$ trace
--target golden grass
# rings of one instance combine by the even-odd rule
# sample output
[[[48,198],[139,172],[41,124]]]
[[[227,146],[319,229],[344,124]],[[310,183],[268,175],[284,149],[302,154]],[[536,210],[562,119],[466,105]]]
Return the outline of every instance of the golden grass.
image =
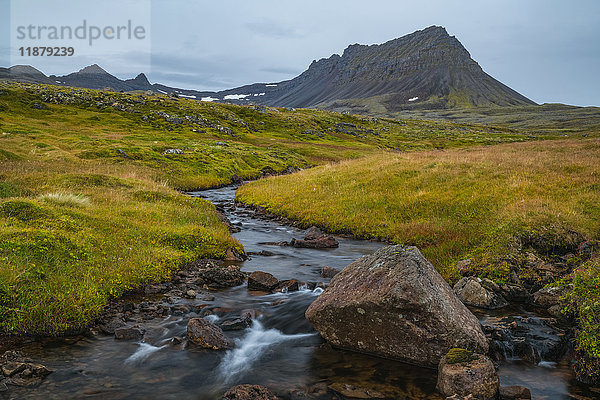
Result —
[[[397,153],[385,152],[359,159],[326,165],[289,176],[276,177],[250,183],[239,189],[236,199],[244,203],[265,207],[271,212],[300,221],[306,225],[315,224],[333,232],[352,232],[355,236],[386,238],[398,243],[418,245],[448,279],[456,278],[454,262],[475,252],[499,252],[501,246],[522,230],[555,224],[572,228],[589,237],[598,238],[600,229],[600,139],[535,142],[415,153]]]

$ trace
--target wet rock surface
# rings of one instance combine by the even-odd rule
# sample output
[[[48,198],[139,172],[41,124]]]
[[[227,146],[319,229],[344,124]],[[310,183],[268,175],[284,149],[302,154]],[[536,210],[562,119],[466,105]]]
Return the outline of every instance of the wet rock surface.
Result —
[[[441,358],[438,368],[438,377],[437,388],[441,394],[448,397],[457,395],[465,397],[471,395],[473,399],[488,400],[495,399],[499,388],[499,377],[491,360],[484,355],[480,354],[474,354],[471,361],[454,363],[450,363],[446,357]]]
[[[273,394],[270,390],[265,387],[257,385],[239,385],[230,389],[223,395],[222,400],[276,400],[279,398]]]
[[[39,385],[45,377],[51,373],[52,371],[43,365],[34,362],[19,351],[5,351],[0,357],[0,392],[7,390],[11,386],[17,386],[26,387]]]
[[[397,359],[419,365],[436,366],[441,358],[450,348],[459,347],[486,353],[489,346],[477,319],[458,299],[450,287],[415,247],[388,246],[369,256],[365,256],[350,264],[333,278],[330,285],[324,292],[306,311],[306,317],[320,334],[329,342],[335,346]]]
[[[499,390],[499,396],[500,400],[528,400],[532,399],[530,390],[526,387],[513,385],[514,386],[501,386]]]
[[[193,318],[189,320],[187,327],[187,337],[191,343],[204,348],[216,350],[224,350],[229,349],[234,345],[225,335],[222,329],[210,322],[202,318]]]
[[[568,338],[567,331],[560,328],[555,318],[528,317],[514,316],[516,317],[488,318],[482,322],[483,330],[491,340],[490,355],[494,360],[503,360],[515,358],[520,358],[536,364],[542,361],[559,361],[567,350]]]
[[[273,276],[272,274],[261,271],[255,271],[249,275],[248,280],[248,290],[251,290],[265,292],[271,292],[276,288],[279,283],[278,279]]]

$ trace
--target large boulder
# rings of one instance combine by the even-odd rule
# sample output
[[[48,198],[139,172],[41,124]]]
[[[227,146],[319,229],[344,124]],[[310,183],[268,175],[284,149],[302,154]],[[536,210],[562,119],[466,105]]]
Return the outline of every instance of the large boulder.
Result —
[[[232,345],[231,341],[225,336],[222,329],[208,321],[201,318],[193,318],[189,320],[187,327],[187,336],[189,341],[201,347],[209,349],[222,350],[230,349]]]
[[[425,259],[416,247],[398,246],[384,247],[372,255],[363,257],[350,264],[333,278],[330,285],[311,305],[306,312],[306,317],[320,334],[332,345],[434,368],[450,348],[459,347],[486,354],[488,347],[488,342],[477,319],[456,296],[450,287],[439,274],[429,261]]]
[[[454,292],[464,304],[487,309],[494,309],[501,308],[507,305],[508,303],[500,293],[501,289],[492,281],[488,279],[481,279],[473,277],[464,277],[455,284],[454,288]]]
[[[499,388],[499,377],[491,360],[485,356],[480,354],[474,354],[463,349],[451,349],[446,356],[441,358],[438,368],[438,375],[437,388],[440,393],[445,396],[467,396],[471,395],[474,399],[485,400],[495,399]]]

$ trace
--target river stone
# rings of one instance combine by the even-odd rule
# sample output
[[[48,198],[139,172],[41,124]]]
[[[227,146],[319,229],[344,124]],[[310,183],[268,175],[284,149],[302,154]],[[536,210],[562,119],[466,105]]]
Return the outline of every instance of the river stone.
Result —
[[[245,281],[246,275],[242,272],[241,272],[239,267],[234,266],[223,267],[219,266],[200,270],[196,273],[199,279],[210,286],[221,288],[239,286]]]
[[[485,279],[483,280],[473,277],[464,277],[455,284],[454,288],[454,292],[457,296],[464,304],[487,309],[495,309],[504,307],[508,304],[501,294],[499,294],[500,289],[493,281]]]
[[[117,340],[140,340],[144,337],[145,329],[138,326],[137,324],[133,326],[127,326],[118,328],[114,330],[115,338]]]
[[[254,271],[248,278],[248,290],[270,292],[276,288],[279,282],[272,274],[261,271]]]
[[[531,400],[531,393],[529,389],[525,387],[521,386],[501,386],[499,390],[499,396],[500,400]]]
[[[333,278],[338,272],[339,274],[339,270],[328,266],[324,266],[321,271],[321,277],[326,278]]]
[[[546,287],[539,290],[533,294],[533,300],[534,304],[542,307],[549,308],[560,303],[561,297],[564,293],[564,289],[560,287]]]
[[[232,344],[228,338],[224,334],[222,329],[210,322],[202,318],[191,318],[187,325],[187,336],[189,341],[201,347],[209,349],[222,350],[231,349]]]
[[[304,240],[308,241],[310,240],[314,240],[322,236],[323,236],[323,234],[317,227],[313,226],[306,231],[305,235]]]
[[[276,289],[277,291],[286,293],[291,292],[298,291],[300,286],[300,282],[298,280],[294,279],[290,279],[290,280],[279,281]]]
[[[304,240],[292,238],[289,244],[294,247],[299,248],[310,248],[314,249],[331,248],[335,248],[339,247],[339,242],[332,236],[323,235],[315,239],[309,240]]]
[[[330,285],[311,305],[306,312],[306,317],[319,333],[334,346],[395,359],[424,366],[435,367],[450,348],[458,347],[485,354],[488,349],[488,342],[477,319],[456,296],[452,290],[428,260],[424,258],[417,248],[397,245],[383,248],[372,255],[362,257],[346,267],[333,278]]]
[[[256,385],[240,385],[233,387],[226,392],[220,400],[276,400],[279,398],[273,394],[270,390],[262,386]]]
[[[491,360],[487,357],[481,354],[474,354],[474,360],[450,364],[447,360],[445,356],[441,358],[438,368],[438,373],[437,390],[444,396],[465,396],[472,395],[474,399],[484,400],[495,399],[499,388],[499,377]]]

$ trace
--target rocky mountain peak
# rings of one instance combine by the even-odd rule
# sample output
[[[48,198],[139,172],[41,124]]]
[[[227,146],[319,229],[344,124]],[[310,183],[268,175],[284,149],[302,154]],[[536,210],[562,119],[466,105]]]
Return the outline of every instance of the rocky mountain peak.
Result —
[[[108,74],[108,72],[107,72],[97,64],[92,64],[94,65],[87,66],[77,72],[77,74]]]

